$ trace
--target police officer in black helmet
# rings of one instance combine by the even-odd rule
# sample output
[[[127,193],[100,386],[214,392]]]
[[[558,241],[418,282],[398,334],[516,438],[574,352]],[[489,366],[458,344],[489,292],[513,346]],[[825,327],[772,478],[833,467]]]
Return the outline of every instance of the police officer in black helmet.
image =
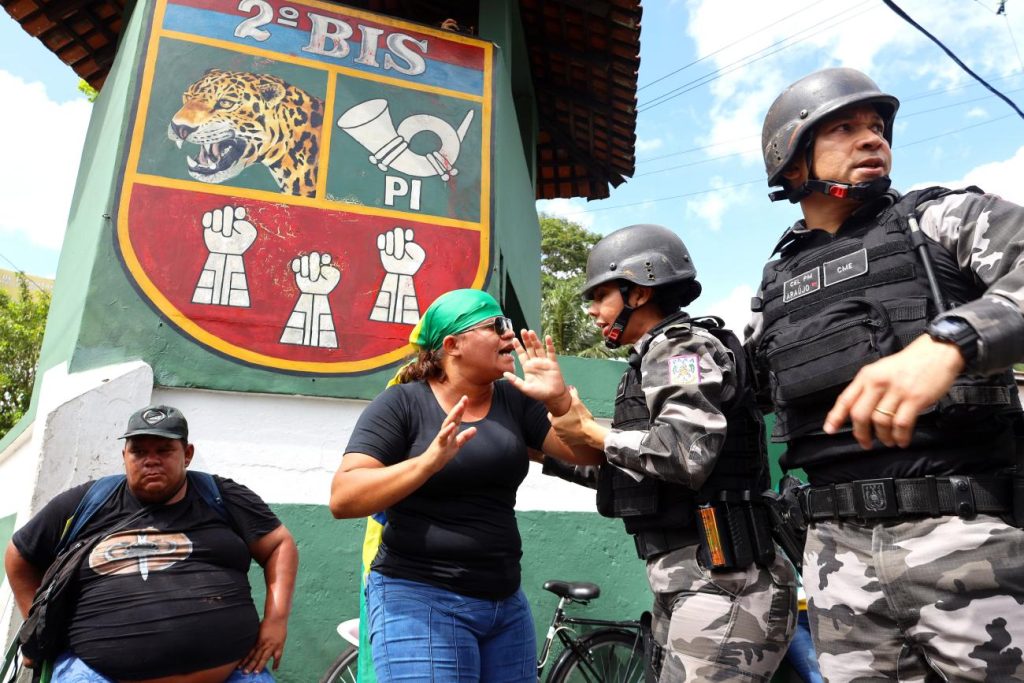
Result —
[[[804,556],[804,580],[813,635],[823,675],[832,683],[857,680],[1021,680],[1024,672],[1019,653],[1024,646],[1024,532],[1019,527],[1024,508],[1014,518],[1014,433],[1022,415],[1010,367],[1024,358],[1024,209],[974,188],[956,190],[934,187],[902,195],[890,189],[892,126],[900,103],[865,75],[849,68],[821,69],[793,84],[776,99],[765,119],[762,142],[772,199],[799,203],[804,217],[785,232],[764,272],[747,338],[776,418],[772,439],[786,444],[783,467],[805,469],[812,485],[802,501],[812,523]]]
[[[588,312],[601,329],[609,346],[632,345],[632,352],[616,396],[611,430],[597,423],[575,393],[564,386],[550,339],[543,345],[534,333],[524,331],[520,359],[548,357],[551,372],[511,380],[550,405],[563,403],[550,400],[569,390],[568,409],[551,422],[562,441],[603,455],[608,460],[594,473],[600,514],[622,519],[646,568],[654,599],[653,634],[666,651],[660,680],[670,682],[721,680],[768,681],[786,650],[796,620],[795,572],[771,542],[766,512],[757,500],[768,479],[763,423],[749,383],[749,367],[739,341],[715,319],[691,319],[682,309],[701,293],[693,263],[683,241],[669,229],[654,225],[633,225],[611,233],[596,245],[588,260],[584,296],[590,301]],[[545,472],[573,477],[581,472],[560,472],[557,463],[545,461]]]

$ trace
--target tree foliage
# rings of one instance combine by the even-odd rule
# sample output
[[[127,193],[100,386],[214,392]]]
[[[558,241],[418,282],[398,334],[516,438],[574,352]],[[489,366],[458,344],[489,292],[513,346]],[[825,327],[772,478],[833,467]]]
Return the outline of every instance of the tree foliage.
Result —
[[[583,275],[589,253],[602,237],[588,230],[579,224],[566,219],[540,214],[541,232],[541,268],[544,285],[551,287],[557,281]]]
[[[36,374],[37,364],[51,298],[50,293],[37,291],[25,276],[18,273],[18,292],[14,295],[0,289],[0,437],[7,433],[21,418],[29,407]]]
[[[614,357],[622,354],[606,349],[601,335],[586,312],[586,307],[579,294],[584,281],[587,256],[602,237],[569,220],[540,214],[542,293],[541,319],[543,332],[551,336],[559,353],[583,357]]]
[[[80,79],[78,85],[78,90],[87,98],[90,103],[94,103],[99,94],[99,91],[93,87],[86,81],[84,79]]]

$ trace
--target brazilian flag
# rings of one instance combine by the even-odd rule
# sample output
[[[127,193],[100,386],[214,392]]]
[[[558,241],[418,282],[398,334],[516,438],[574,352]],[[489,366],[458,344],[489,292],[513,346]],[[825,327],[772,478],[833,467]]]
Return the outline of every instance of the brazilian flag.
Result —
[[[358,678],[358,683],[377,683],[371,655],[365,586],[367,577],[370,567],[379,547],[386,518],[382,511],[366,518],[366,530],[364,536],[362,555],[361,587],[360,594]]]

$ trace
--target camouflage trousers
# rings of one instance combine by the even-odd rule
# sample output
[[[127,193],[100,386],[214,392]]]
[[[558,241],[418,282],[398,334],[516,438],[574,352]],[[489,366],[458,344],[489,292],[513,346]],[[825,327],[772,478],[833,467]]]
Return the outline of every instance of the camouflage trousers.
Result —
[[[894,680],[899,681],[1001,681],[1024,680],[1024,532],[988,515],[973,518],[945,517],[864,526],[850,523],[821,522],[809,530],[805,551],[804,578],[812,634],[822,674],[829,683]]]
[[[655,639],[665,650],[660,682],[675,683],[683,681],[768,681],[785,654],[796,625],[796,582],[794,569],[779,550],[772,568],[764,569],[752,566],[743,571],[711,573],[702,567],[696,556],[696,546],[690,546],[651,558],[647,566],[648,579],[654,595],[653,630]]]

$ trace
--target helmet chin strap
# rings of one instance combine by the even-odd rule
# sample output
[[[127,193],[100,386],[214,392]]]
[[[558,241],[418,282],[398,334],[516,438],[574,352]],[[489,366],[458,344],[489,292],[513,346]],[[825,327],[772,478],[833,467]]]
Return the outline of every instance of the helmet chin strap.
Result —
[[[843,199],[851,199],[857,201],[866,201],[879,197],[887,191],[891,184],[891,180],[887,175],[868,182],[852,184],[820,179],[809,179],[803,185],[807,193],[818,192],[830,196]]]
[[[620,284],[619,289],[623,303],[623,307],[619,314],[613,323],[609,332],[604,341],[606,347],[613,350],[618,349],[621,345],[621,337],[635,308],[628,304],[628,295],[631,288],[629,284]]]
[[[784,189],[774,191],[769,194],[771,201],[778,201],[786,198],[792,203],[798,202],[813,192],[818,192],[833,197],[858,201],[867,201],[883,195],[891,186],[891,180],[887,175],[866,183],[859,183],[853,184],[827,180],[809,179],[800,186],[791,190]]]

